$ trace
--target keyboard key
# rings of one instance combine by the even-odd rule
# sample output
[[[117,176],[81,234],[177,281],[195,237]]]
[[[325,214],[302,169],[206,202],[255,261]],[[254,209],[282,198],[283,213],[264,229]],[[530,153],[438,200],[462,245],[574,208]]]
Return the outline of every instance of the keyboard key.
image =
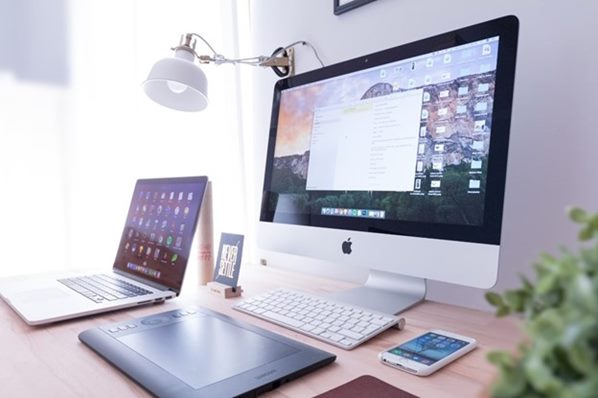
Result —
[[[366,334],[370,334],[380,329],[381,327],[376,325],[372,325],[365,328],[363,333]]]
[[[294,327],[299,327],[305,323],[302,322],[289,317],[274,313],[270,311],[266,312],[262,314],[274,320],[290,325]]]
[[[355,340],[353,340],[351,339],[346,338],[340,341],[340,343],[344,345],[349,347],[354,345],[358,342]]]
[[[372,319],[371,324],[378,325],[382,326],[386,324],[387,322],[382,319]]]
[[[343,329],[338,332],[338,333],[344,336],[357,340],[363,337],[363,335],[359,333],[356,333],[350,330],[347,329]]]
[[[337,334],[332,334],[330,338],[330,340],[337,342],[341,341],[342,340],[345,338],[343,335]]]
[[[313,329],[312,328],[311,333],[315,335],[319,335],[325,331],[325,329],[318,327],[317,327]]]

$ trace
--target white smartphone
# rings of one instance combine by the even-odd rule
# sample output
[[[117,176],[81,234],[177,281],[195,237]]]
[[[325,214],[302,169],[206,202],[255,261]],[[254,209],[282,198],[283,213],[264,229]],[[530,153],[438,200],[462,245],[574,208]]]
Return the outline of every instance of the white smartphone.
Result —
[[[380,361],[385,364],[407,372],[421,376],[427,376],[474,349],[477,345],[476,339],[442,330],[430,330],[410,340],[388,349],[379,354]]]

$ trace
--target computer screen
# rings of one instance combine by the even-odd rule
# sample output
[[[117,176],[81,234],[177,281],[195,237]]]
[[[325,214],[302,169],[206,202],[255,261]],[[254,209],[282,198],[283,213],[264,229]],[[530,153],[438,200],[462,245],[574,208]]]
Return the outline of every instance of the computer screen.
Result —
[[[372,251],[389,249],[376,246],[375,236],[386,235],[491,245],[499,245],[500,240],[517,32],[517,19],[506,17],[359,58],[279,81],[275,88],[260,222],[284,225],[313,227],[323,233],[332,228],[346,234],[345,242],[350,242],[351,231],[367,232]],[[427,277],[435,277],[434,268],[427,264]],[[403,272],[399,260],[391,272]],[[350,244],[345,243],[344,254],[351,255]],[[311,254],[301,249],[296,254]]]
[[[137,180],[114,265],[114,268],[132,275],[170,287],[176,291],[180,290],[186,269],[193,238],[207,181],[207,177],[184,177],[178,178]]]

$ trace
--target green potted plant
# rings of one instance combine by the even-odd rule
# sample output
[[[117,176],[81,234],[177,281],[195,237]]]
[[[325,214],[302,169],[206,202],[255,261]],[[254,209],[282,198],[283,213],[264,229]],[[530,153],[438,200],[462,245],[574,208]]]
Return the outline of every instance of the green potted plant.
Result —
[[[498,398],[525,397],[598,398],[598,214],[589,214],[578,208],[569,209],[569,216],[573,221],[582,225],[578,239],[592,244],[575,252],[563,248],[558,258],[544,253],[534,266],[537,277],[535,284],[522,277],[522,288],[507,291],[502,295],[491,292],[486,294],[487,301],[497,308],[497,316],[505,316],[512,313],[523,314],[525,338],[514,355],[506,352],[491,352],[487,358],[499,368],[499,376],[491,391],[492,396]]]

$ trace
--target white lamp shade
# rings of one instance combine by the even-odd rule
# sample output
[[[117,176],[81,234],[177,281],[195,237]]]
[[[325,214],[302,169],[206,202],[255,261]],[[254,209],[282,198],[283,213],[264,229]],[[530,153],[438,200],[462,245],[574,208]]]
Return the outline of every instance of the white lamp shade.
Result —
[[[160,60],[154,65],[149,74],[147,79],[143,84],[144,91],[154,101],[164,106],[174,109],[184,111],[201,111],[208,105],[207,92],[207,80],[205,75],[201,69],[193,63],[193,55],[187,51],[178,50],[175,54],[175,58],[167,58]]]

